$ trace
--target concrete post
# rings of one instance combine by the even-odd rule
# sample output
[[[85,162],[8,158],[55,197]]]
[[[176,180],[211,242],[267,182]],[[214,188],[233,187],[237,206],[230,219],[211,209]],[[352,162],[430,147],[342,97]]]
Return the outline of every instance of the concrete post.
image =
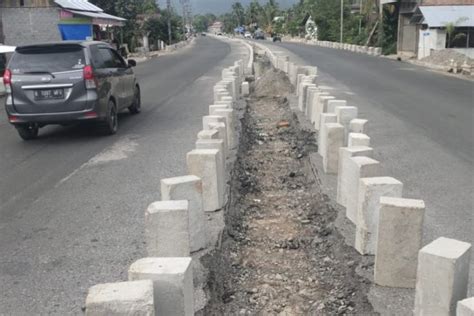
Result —
[[[338,162],[339,148],[343,147],[344,135],[344,127],[337,123],[326,123],[325,130],[325,134],[322,135],[322,139],[324,139],[325,148],[323,151],[323,168],[324,172],[329,174],[333,174],[337,173],[338,169]]]
[[[319,93],[319,89],[315,86],[311,86],[307,88],[306,104],[305,109],[305,114],[308,119],[310,119],[312,115],[313,105],[315,96],[318,91]]]
[[[365,134],[361,133],[349,133],[348,140],[348,146],[346,147],[355,147],[364,146],[369,147],[370,145],[370,137]]]
[[[242,85],[242,93],[244,97],[245,97],[249,96],[250,92],[250,89],[249,82],[243,82]]]
[[[219,133],[217,130],[211,129],[213,130],[203,130],[198,133],[197,138],[200,139],[219,139]]]
[[[191,264],[192,259],[189,257],[163,258],[153,257],[139,259],[131,265],[128,271],[128,277],[130,281],[141,280],[147,280],[152,282],[153,286],[154,297],[155,315],[163,315],[190,316],[194,315],[194,295],[193,276]]]
[[[417,254],[421,247],[422,237],[422,229],[425,207],[423,200],[416,200],[391,197],[380,197],[380,209],[374,273],[374,282],[382,286],[408,288],[414,288],[416,280],[417,258]]]
[[[236,145],[236,135],[235,130],[234,115],[234,111],[231,109],[219,109],[215,111],[216,116],[221,116],[225,118],[226,129],[227,143],[229,150],[234,148]]]
[[[350,121],[349,127],[349,131],[353,133],[365,133],[366,125],[368,122],[368,120],[364,119],[354,119]]]
[[[329,100],[331,100],[335,99],[335,97],[327,95],[320,95],[317,104],[316,112],[314,113],[315,125],[315,129],[319,131],[320,129],[320,117],[322,113],[327,113],[327,105]]]
[[[456,316],[474,316],[474,297],[471,297],[460,301],[457,303]]]
[[[298,107],[301,112],[306,113],[306,109],[307,101],[306,103],[307,95],[307,89],[311,87],[316,88],[316,85],[310,82],[303,81],[300,86],[300,92],[298,100]]]
[[[187,154],[187,165],[189,174],[195,175],[201,178],[203,191],[203,205],[204,211],[209,212],[220,210],[224,205],[225,186],[224,171],[219,160],[219,150],[215,149],[198,149],[192,151]]]
[[[153,283],[150,279],[137,281],[112,283],[99,284],[91,287],[86,298],[86,316],[99,316],[122,315],[155,316],[155,308],[153,300]]]
[[[466,298],[469,279],[469,268],[471,253],[471,245],[472,244],[448,238],[441,237],[419,250],[418,259],[414,316],[435,315],[454,315],[457,302],[462,299]]]
[[[215,103],[219,101],[222,101],[224,97],[231,97],[231,94],[226,90],[222,90],[217,92],[217,99],[214,100],[214,104]]]
[[[319,107],[320,109],[319,103],[321,102],[320,98],[323,96],[329,96],[329,94],[328,92],[319,90],[320,91],[316,92],[313,100],[311,112],[310,120],[312,124],[315,124],[317,118],[318,119],[320,120],[320,113],[318,113]]]
[[[223,151],[224,161],[228,158],[230,151],[227,138],[227,129],[226,124],[222,123],[217,123],[211,122],[210,121],[209,126],[210,129],[214,129],[218,131],[218,139],[219,139],[223,140],[224,144],[224,153]]]
[[[318,152],[322,157],[327,154],[325,154],[326,144],[325,145],[326,139],[326,138],[321,136],[326,134],[326,123],[337,123],[337,118],[335,114],[331,113],[322,113],[321,116],[321,122],[320,124],[321,128],[318,134]]]
[[[346,183],[348,183],[347,190],[347,196],[346,215],[348,219],[357,225],[357,209],[359,193],[359,187],[360,179],[363,178],[379,176],[380,170],[380,163],[372,158],[366,157],[353,157],[349,159],[347,166],[347,173],[342,176],[347,176]]]
[[[218,110],[225,109],[229,109],[229,106],[224,104],[219,104],[217,105],[210,105],[209,108],[209,114],[210,116],[214,116],[217,115],[216,112]]]
[[[202,192],[202,182],[199,177],[192,175],[162,179],[161,180],[161,198],[163,201],[174,200],[188,200],[188,212],[190,244],[190,251],[193,252],[197,251],[206,247],[207,234],[205,217],[203,209]],[[214,141],[218,142],[220,140],[206,140],[209,141]]]
[[[226,172],[226,163],[225,156],[224,151],[225,153],[225,148],[224,141],[221,139],[198,139],[195,144],[197,150],[198,149],[215,149],[219,150],[218,159],[220,162],[224,171],[225,174]]]
[[[335,109],[339,106],[347,106],[347,101],[345,100],[338,100],[330,99],[332,100],[328,100],[327,107],[327,113],[336,113]]]
[[[341,106],[343,107],[338,107],[336,108],[336,112],[338,119],[338,123],[342,124],[344,126],[345,130],[345,144],[347,144],[348,140],[348,135],[350,126],[350,122],[354,119],[357,118],[358,112],[358,108],[353,106]]]
[[[189,204],[186,199],[181,201],[160,201],[150,204],[145,213],[145,239],[148,256],[173,257],[189,256],[191,251],[190,244],[189,215]]]
[[[390,177],[373,177],[371,178],[364,178],[360,179],[359,188],[359,194],[357,210],[356,230],[355,241],[355,249],[363,255],[375,255],[377,237],[378,233],[379,214],[380,208],[380,199],[382,196],[393,197],[402,197],[403,184],[399,181]]]

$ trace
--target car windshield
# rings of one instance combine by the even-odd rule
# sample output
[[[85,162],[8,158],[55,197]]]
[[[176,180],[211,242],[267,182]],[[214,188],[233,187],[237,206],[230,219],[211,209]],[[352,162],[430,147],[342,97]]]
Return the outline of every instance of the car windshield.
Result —
[[[19,49],[14,53],[10,62],[9,67],[14,74],[39,73],[52,73],[65,71],[78,70],[82,69],[85,64],[85,57],[82,47],[77,45],[57,45],[59,46],[43,47],[34,47]]]

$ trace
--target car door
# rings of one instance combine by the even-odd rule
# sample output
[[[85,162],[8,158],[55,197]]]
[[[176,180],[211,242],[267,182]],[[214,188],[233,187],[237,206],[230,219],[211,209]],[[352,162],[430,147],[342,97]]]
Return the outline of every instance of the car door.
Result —
[[[125,102],[124,97],[122,83],[120,79],[119,64],[118,66],[116,59],[113,54],[112,49],[108,45],[102,44],[97,45],[98,57],[100,61],[99,67],[96,67],[96,71],[98,80],[102,82],[100,89],[100,94],[102,98],[105,94],[107,97],[107,103],[110,96],[114,98],[117,104],[116,104],[119,109]]]
[[[133,101],[134,91],[134,74],[132,70],[121,56],[120,56],[116,50],[110,49],[114,59],[114,62],[117,66],[117,71],[121,87],[122,97],[122,103],[120,108],[124,108],[130,106]]]

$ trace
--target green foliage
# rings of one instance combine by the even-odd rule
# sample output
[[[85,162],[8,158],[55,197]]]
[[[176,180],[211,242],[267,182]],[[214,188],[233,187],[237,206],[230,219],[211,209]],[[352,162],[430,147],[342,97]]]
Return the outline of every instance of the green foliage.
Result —
[[[382,48],[382,53],[386,55],[393,54],[397,53],[397,44],[398,22],[398,13],[399,15],[398,6],[390,6],[386,5],[384,8],[383,13],[382,36],[378,36],[378,46]]]
[[[156,17],[146,20],[143,26],[143,30],[149,34],[150,41],[155,42],[158,40],[162,40],[168,43],[168,16],[170,16],[171,28],[172,32],[171,35],[172,43],[180,41],[184,39],[182,27],[182,21],[181,17],[177,15],[174,11],[169,12],[165,9],[160,17]]]
[[[205,15],[196,15],[193,20],[193,26],[196,32],[203,32],[207,31],[208,27],[213,24],[216,20],[217,18],[215,15],[211,14],[207,14]]]

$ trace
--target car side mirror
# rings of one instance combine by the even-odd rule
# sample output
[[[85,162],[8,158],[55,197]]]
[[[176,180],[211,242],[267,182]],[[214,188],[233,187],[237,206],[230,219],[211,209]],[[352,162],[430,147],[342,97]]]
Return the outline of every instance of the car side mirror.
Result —
[[[128,62],[128,66],[131,67],[136,67],[137,63],[135,60],[131,59],[129,59]]]

